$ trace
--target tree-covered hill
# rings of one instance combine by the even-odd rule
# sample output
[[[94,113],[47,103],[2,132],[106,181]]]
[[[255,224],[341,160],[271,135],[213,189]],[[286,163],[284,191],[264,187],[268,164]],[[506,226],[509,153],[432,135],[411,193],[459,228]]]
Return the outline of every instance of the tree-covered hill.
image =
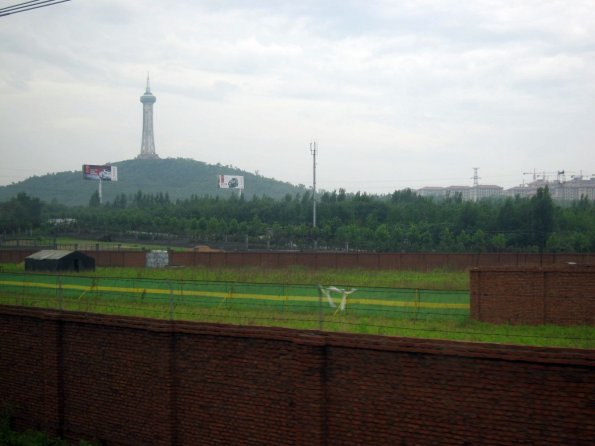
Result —
[[[169,159],[145,160],[135,159],[111,163],[118,167],[118,182],[110,183],[103,182],[103,202],[111,202],[120,194],[131,195],[139,191],[148,194],[167,193],[172,200],[188,198],[192,196],[228,196],[234,192],[230,190],[218,188],[217,175],[243,175],[245,180],[245,189],[244,193],[247,198],[264,195],[274,198],[280,198],[288,194],[293,194],[306,190],[302,187],[253,174],[228,166],[212,165],[190,159],[168,158]],[[70,206],[88,204],[92,196],[98,189],[98,182],[84,180],[81,171],[69,171],[33,177],[18,183],[0,187],[0,202],[6,201],[22,192],[48,203],[53,201]]]

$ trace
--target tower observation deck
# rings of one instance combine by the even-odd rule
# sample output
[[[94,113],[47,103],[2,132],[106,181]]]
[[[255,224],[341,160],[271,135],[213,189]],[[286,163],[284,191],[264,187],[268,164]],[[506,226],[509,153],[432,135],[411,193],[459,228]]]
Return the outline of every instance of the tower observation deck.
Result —
[[[149,76],[147,76],[146,92],[140,97],[140,101],[143,105],[143,123],[142,138],[141,151],[137,158],[138,159],[157,159],[160,157],[155,153],[155,148],[153,128],[153,105],[156,101],[156,97],[150,92],[150,85]]]

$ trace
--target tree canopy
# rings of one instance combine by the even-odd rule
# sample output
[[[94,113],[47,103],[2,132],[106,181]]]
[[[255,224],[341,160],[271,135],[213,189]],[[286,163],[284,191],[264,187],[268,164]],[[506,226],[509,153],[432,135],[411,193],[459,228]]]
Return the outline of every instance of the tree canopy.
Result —
[[[346,249],[384,251],[438,251],[449,252],[544,251],[595,252],[595,203],[585,198],[564,207],[553,202],[545,187],[532,198],[485,199],[477,202],[463,201],[456,195],[445,200],[438,200],[419,196],[410,190],[397,191],[390,195],[378,196],[362,193],[348,194],[343,190],[321,193],[317,203],[317,226],[312,228],[312,196],[309,191],[286,195],[279,199],[263,196],[242,197],[234,195],[226,197],[194,195],[185,199],[172,199],[168,193],[146,193],[139,191],[129,195],[122,193],[100,206],[95,195],[90,196],[87,206],[69,207],[55,203],[44,203],[23,193],[0,205],[0,233],[7,235],[21,231],[58,232],[66,229],[47,223],[48,219],[75,219],[77,224],[68,226],[68,231],[100,233],[131,237],[176,237],[195,243],[206,243],[225,246],[241,245],[247,239],[263,247],[281,249]]]

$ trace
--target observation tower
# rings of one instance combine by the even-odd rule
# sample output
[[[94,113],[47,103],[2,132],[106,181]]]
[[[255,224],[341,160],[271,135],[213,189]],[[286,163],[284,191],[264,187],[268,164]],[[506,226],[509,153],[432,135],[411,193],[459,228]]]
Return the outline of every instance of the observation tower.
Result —
[[[142,138],[141,151],[137,158],[138,159],[159,159],[159,156],[155,153],[155,148],[153,128],[153,105],[156,101],[156,97],[150,92],[150,85],[149,76],[148,74],[146,89],[145,93],[140,97],[140,101],[143,105],[143,123]]]

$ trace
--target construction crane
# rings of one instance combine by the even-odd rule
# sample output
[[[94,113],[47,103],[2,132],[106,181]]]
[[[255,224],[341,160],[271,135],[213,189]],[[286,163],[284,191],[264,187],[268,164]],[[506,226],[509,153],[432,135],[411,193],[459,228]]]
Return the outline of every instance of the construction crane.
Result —
[[[532,175],[533,179],[533,182],[537,181],[539,176],[541,176],[541,179],[546,183],[549,176],[556,175],[556,182],[561,183],[566,182],[565,177],[566,174],[572,174],[575,172],[565,172],[565,170],[560,170],[553,172],[537,172],[535,168],[532,172],[523,172],[523,175]]]

